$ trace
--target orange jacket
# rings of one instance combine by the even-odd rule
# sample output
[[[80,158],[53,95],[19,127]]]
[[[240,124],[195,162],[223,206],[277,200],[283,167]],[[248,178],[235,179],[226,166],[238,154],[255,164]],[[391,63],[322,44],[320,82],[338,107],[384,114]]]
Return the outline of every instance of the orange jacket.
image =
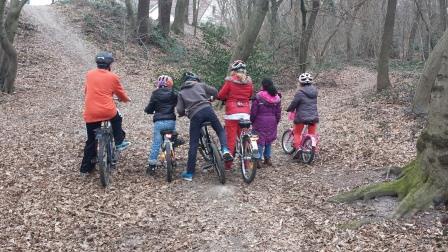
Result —
[[[121,101],[126,102],[130,101],[119,80],[119,77],[115,74],[107,70],[101,69],[95,69],[89,71],[86,76],[85,91],[84,119],[86,123],[90,123],[103,121],[112,119],[117,113],[117,109],[112,95],[116,95]]]

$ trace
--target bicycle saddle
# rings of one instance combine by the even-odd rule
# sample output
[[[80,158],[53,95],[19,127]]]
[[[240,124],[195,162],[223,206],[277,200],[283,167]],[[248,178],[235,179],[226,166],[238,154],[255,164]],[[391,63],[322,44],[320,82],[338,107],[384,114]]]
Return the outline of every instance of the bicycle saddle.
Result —
[[[211,122],[205,121],[207,122],[202,123],[202,126],[211,126]]]
[[[239,126],[242,128],[250,128],[251,126],[251,121],[249,120],[240,120],[239,122]]]
[[[174,130],[164,130],[160,131],[160,133],[162,136],[166,134],[173,134],[171,135],[175,136],[179,134]]]

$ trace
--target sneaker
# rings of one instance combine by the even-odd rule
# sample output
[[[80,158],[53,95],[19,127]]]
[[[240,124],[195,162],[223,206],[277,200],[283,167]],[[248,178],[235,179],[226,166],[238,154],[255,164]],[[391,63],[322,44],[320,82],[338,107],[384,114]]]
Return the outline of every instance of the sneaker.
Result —
[[[302,150],[303,149],[299,148],[293,153],[293,159],[301,159]]]
[[[186,171],[185,171],[183,172],[182,172],[181,176],[183,180],[190,181],[192,181],[193,176],[194,175]]]
[[[150,176],[154,176],[155,175],[156,165],[149,164],[151,165],[148,165],[146,172],[146,174]]]
[[[232,161],[233,159],[233,157],[229,150],[227,148],[223,148],[222,151],[224,161]]]
[[[89,175],[89,173],[87,172],[80,172],[80,177],[83,179],[87,178]]]
[[[125,140],[122,143],[115,146],[117,151],[122,151],[126,149],[131,143],[129,141]]]

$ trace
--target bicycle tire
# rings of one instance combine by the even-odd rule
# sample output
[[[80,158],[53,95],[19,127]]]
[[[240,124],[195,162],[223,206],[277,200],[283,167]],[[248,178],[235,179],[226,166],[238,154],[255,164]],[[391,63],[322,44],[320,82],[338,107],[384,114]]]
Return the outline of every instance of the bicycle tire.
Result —
[[[309,137],[308,137],[304,140],[302,149],[301,158],[302,162],[306,164],[310,164],[313,162],[315,155],[315,147],[312,146],[312,139]]]
[[[256,168],[257,168],[254,161],[255,161],[252,155],[252,149],[251,142],[250,138],[243,138],[241,146],[240,165],[242,176],[245,183],[249,184],[254,180],[256,173]]]
[[[204,159],[205,161],[210,162],[212,161],[212,157],[211,159],[212,153],[208,149],[207,144],[207,140],[205,136],[206,136],[204,128],[201,128],[201,134],[199,148],[199,152]]]
[[[172,150],[171,143],[167,143],[165,147],[165,156],[166,164],[167,176],[166,178],[169,183],[173,181],[174,168],[172,156]]]
[[[225,173],[223,160],[216,145],[212,142],[210,144],[211,151],[212,150],[211,154],[213,155],[213,160],[214,168],[218,176],[219,181],[221,184],[225,184]]]
[[[100,176],[100,180],[103,187],[107,187],[110,183],[110,171],[111,171],[110,167],[111,163],[109,161],[110,157],[109,156],[110,151],[109,148],[110,148],[109,143],[108,137],[107,137],[103,135],[98,141],[98,160]]]
[[[295,151],[295,148],[293,146],[294,139],[293,132],[291,129],[289,129],[285,131],[282,136],[281,141],[282,148],[285,153],[286,154],[290,155],[291,154]]]

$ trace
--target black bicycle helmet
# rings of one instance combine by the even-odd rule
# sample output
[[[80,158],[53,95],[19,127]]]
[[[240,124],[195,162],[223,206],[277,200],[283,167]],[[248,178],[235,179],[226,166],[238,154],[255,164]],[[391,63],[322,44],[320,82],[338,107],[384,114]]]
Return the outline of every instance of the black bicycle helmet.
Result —
[[[199,82],[201,81],[199,77],[199,76],[194,73],[190,72],[185,72],[182,77],[182,82],[191,81],[195,81]]]
[[[96,64],[100,66],[110,66],[110,64],[114,62],[114,59],[112,53],[106,51],[102,51],[97,54],[95,58]]]

